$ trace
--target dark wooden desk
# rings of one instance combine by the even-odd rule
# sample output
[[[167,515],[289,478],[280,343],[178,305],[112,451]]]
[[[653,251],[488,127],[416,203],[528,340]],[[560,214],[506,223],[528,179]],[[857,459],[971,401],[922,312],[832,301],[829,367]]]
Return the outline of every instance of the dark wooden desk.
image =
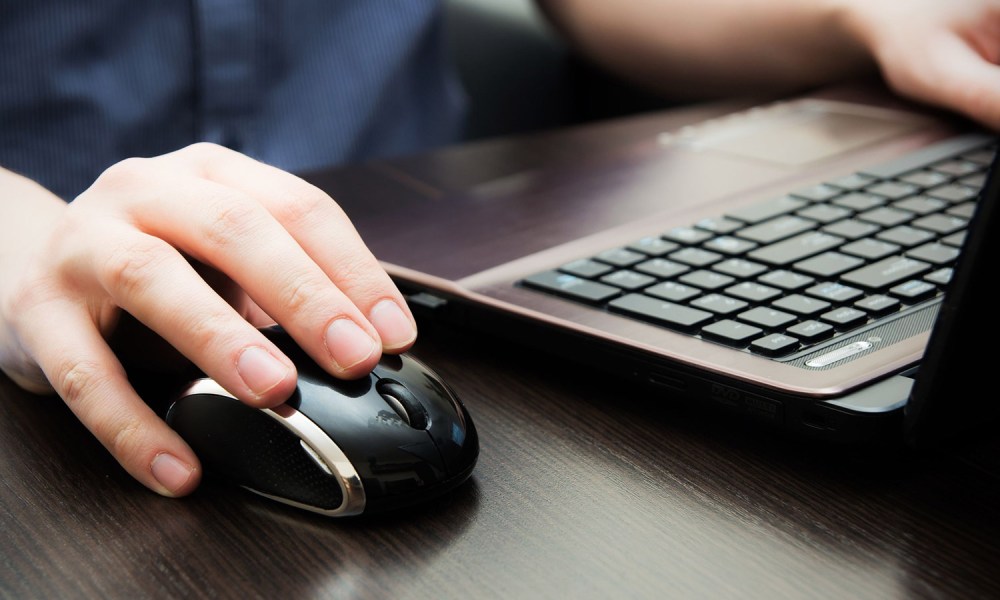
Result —
[[[679,406],[654,404],[640,389],[517,346],[445,327],[426,324],[414,353],[449,381],[470,408],[481,437],[481,458],[471,481],[439,502],[404,514],[336,521],[283,506],[207,480],[193,497],[165,500],[133,482],[57,399],[30,396],[0,377],[0,598],[652,598],[1000,598],[1000,483],[996,442],[988,439],[935,458],[907,457],[886,461],[774,437]],[[484,157],[513,148],[504,144],[477,148]],[[612,128],[623,135],[642,120]]]

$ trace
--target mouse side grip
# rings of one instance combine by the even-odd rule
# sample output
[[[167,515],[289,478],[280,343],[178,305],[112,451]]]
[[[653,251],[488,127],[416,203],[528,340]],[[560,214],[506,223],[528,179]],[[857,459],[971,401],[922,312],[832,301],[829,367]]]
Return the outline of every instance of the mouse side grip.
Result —
[[[324,510],[335,509],[343,503],[343,493],[335,477],[329,474],[307,453],[300,438],[262,411],[249,407],[234,399],[206,394],[196,394],[179,399],[168,411],[167,421],[189,444],[209,471],[258,493]]]

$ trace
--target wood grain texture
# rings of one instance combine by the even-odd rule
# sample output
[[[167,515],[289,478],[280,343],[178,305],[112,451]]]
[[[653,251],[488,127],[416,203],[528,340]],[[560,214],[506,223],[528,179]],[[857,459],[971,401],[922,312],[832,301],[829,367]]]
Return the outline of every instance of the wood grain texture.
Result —
[[[1000,492],[996,471],[985,470],[998,446],[977,444],[947,457],[881,460],[771,436],[703,412],[644,397],[643,391],[569,363],[510,345],[489,343],[458,331],[427,325],[414,353],[452,384],[471,410],[481,436],[482,456],[471,481],[439,502],[401,514],[346,520],[323,518],[208,481],[192,496],[178,501],[158,497],[132,481],[57,399],[27,396],[8,381],[0,382],[0,527],[0,596],[7,598],[361,598],[665,598],[979,598],[1000,596],[997,504]]]

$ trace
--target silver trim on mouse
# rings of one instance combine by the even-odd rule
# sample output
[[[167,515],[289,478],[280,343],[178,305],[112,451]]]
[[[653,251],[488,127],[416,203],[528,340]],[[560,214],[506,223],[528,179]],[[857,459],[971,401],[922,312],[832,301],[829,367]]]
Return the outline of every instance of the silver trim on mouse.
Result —
[[[300,503],[262,492],[246,486],[241,487],[260,495],[287,504],[329,516],[350,516],[362,513],[366,504],[366,496],[361,479],[353,465],[339,446],[317,425],[305,415],[286,403],[272,408],[259,409],[298,436],[305,451],[324,471],[335,477],[342,492],[343,499],[340,505],[333,509],[324,509]],[[236,397],[210,378],[202,378],[192,383],[181,396],[204,394],[224,396],[239,401]]]

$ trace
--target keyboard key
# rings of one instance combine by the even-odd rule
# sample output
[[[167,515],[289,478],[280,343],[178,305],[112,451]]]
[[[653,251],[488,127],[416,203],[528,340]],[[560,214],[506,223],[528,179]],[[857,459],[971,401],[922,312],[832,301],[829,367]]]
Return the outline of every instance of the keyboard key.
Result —
[[[922,188],[928,188],[948,182],[950,178],[948,175],[938,172],[927,170],[921,170],[909,173],[898,178],[901,181],[913,184]]]
[[[832,305],[827,301],[798,294],[794,294],[779,299],[773,302],[770,306],[805,317],[811,317],[828,310]]]
[[[712,251],[731,256],[741,255],[758,246],[756,243],[731,236],[719,236],[708,241],[703,244],[704,248]]]
[[[833,326],[829,324],[814,320],[807,320],[787,328],[786,332],[806,343],[814,343],[832,336],[834,332]]]
[[[851,212],[849,209],[828,204],[817,204],[798,211],[796,215],[821,223],[826,224],[831,223],[850,216]]]
[[[976,162],[954,159],[940,162],[931,166],[934,171],[941,172],[954,177],[958,177],[979,171],[981,167]]]
[[[739,278],[749,278],[754,277],[766,271],[767,267],[759,263],[739,258],[733,258],[715,264],[711,266],[712,270]]]
[[[618,313],[649,321],[686,332],[694,332],[702,325],[712,320],[712,313],[639,294],[628,294],[608,302],[609,310]]]
[[[966,202],[952,207],[946,210],[947,214],[952,216],[961,218],[967,220],[971,219],[976,209],[976,202]]]
[[[720,294],[712,293],[701,297],[691,302],[690,306],[700,309],[709,311],[718,315],[728,315],[744,309],[748,306],[748,302]]]
[[[784,266],[835,247],[841,244],[845,239],[832,235],[816,231],[801,234],[787,240],[759,248],[747,254],[748,258],[768,264],[779,266]]]
[[[803,208],[808,205],[807,201],[800,199],[793,198],[789,196],[784,196],[764,202],[753,205],[728,213],[727,216],[743,221],[750,224],[756,224],[780,215],[790,213]]]
[[[663,238],[673,241],[679,244],[697,244],[706,241],[714,236],[711,232],[690,227],[675,227],[662,234]]]
[[[949,267],[950,268],[942,268],[927,274],[922,278],[926,281],[941,287],[946,287],[950,282],[953,275],[953,269]]]
[[[955,261],[960,253],[959,249],[940,243],[931,243],[909,250],[904,254],[908,257],[927,262],[937,266],[946,265]]]
[[[888,292],[906,302],[913,303],[921,301],[934,295],[937,290],[936,286],[926,281],[918,280],[911,280],[893,287]]]
[[[901,304],[899,300],[890,296],[881,294],[875,294],[864,298],[855,302],[853,306],[858,309],[866,312],[873,316],[882,316],[896,311],[900,308]]]
[[[809,219],[793,215],[784,215],[741,230],[736,234],[741,238],[762,244],[769,244],[815,228],[817,223]]]
[[[865,294],[862,290],[836,282],[827,282],[811,287],[804,292],[811,296],[836,304],[841,304],[853,301]]]
[[[795,263],[795,269],[804,273],[815,276],[822,279],[831,279],[840,274],[855,268],[865,263],[865,261],[859,258],[836,252],[826,252],[820,255]]]
[[[682,275],[678,280],[689,285],[695,286],[705,290],[715,290],[732,284],[736,279],[727,275],[706,270],[698,270]]]
[[[908,225],[903,225],[877,233],[876,238],[894,243],[904,247],[912,247],[926,242],[934,238],[934,234],[928,231],[914,228]]]
[[[644,290],[645,294],[666,300],[677,302],[683,302],[701,294],[703,292],[698,288],[671,281],[667,281],[649,287]]]
[[[656,282],[656,278],[628,270],[619,270],[600,278],[601,282],[630,291],[634,291],[650,285]]]
[[[948,205],[944,200],[922,196],[916,196],[893,203],[892,207],[914,213],[918,215],[924,215],[939,211]]]
[[[841,280],[868,290],[883,290],[913,277],[919,276],[930,269],[930,265],[924,262],[905,257],[890,257],[848,273],[841,276]]]
[[[750,302],[761,303],[768,301],[782,294],[781,290],[777,288],[753,282],[746,281],[727,288],[723,291],[728,295],[746,300]]]
[[[772,357],[781,356],[791,353],[799,347],[799,340],[792,336],[776,333],[755,340],[749,345],[752,352]]]
[[[662,279],[671,278],[691,270],[689,266],[669,260],[661,258],[656,258],[637,264],[633,268],[637,271]]]
[[[865,323],[868,318],[867,313],[852,307],[841,307],[823,314],[819,318],[824,322],[829,323],[838,329],[844,330],[853,328]]]
[[[901,246],[880,240],[871,238],[866,238],[846,244],[840,247],[839,251],[850,255],[859,257],[871,261],[879,259],[897,253]]]
[[[857,239],[874,234],[880,229],[878,226],[853,219],[846,219],[821,228],[824,232],[847,239]]]
[[[790,193],[793,197],[801,198],[815,202],[825,201],[841,194],[842,190],[833,186],[825,184],[819,184]]]
[[[683,248],[669,255],[670,259],[689,265],[696,267],[700,267],[707,266],[722,259],[724,255],[699,248],[689,247],[691,248]]]
[[[649,256],[662,256],[679,248],[678,244],[659,237],[651,236],[639,239],[626,247],[630,250],[640,252]]]
[[[792,291],[799,290],[813,283],[815,279],[805,275],[786,270],[776,270],[757,277],[759,282],[777,287],[787,291]]]
[[[729,234],[744,226],[744,222],[724,217],[708,218],[699,220],[695,225],[697,228],[712,232],[716,234]]]
[[[931,231],[941,235],[946,235],[964,229],[967,225],[967,220],[959,217],[938,214],[925,216],[913,221],[912,225],[917,228]]]
[[[746,346],[751,340],[761,335],[764,331],[757,327],[745,323],[741,323],[733,320],[725,319],[708,325],[702,329],[701,334],[704,338],[709,339],[723,343],[742,347]]]
[[[564,296],[572,299],[595,304],[605,301],[620,294],[620,290],[612,286],[590,281],[576,276],[555,271],[547,271],[526,277],[522,282],[527,286]]]
[[[914,218],[914,213],[890,207],[881,207],[855,215],[857,219],[862,221],[871,223],[883,227],[893,227],[904,223]]]
[[[648,258],[645,254],[624,248],[615,248],[600,253],[595,258],[600,261],[619,267],[628,267]]]
[[[591,278],[603,275],[612,271],[613,267],[605,263],[601,263],[590,259],[580,259],[559,267],[560,271],[586,278]]]
[[[940,240],[943,243],[954,247],[959,248],[963,247],[965,238],[965,231],[960,231],[945,237]]]
[[[868,185],[876,180],[877,178],[859,173],[854,173],[829,181],[828,184],[846,190],[858,190]]]
[[[854,192],[838,198],[833,201],[833,204],[856,212],[860,212],[873,209],[883,205],[887,203],[887,198],[876,195],[858,192]]]
[[[910,183],[887,181],[874,184],[865,189],[866,192],[896,200],[916,194],[921,189],[917,186]]]
[[[778,329],[795,322],[797,319],[795,315],[785,312],[765,307],[757,307],[738,315],[739,320],[768,329]]]
[[[978,189],[958,184],[951,184],[930,189],[926,191],[926,195],[930,197],[955,203],[973,200],[980,194]]]

